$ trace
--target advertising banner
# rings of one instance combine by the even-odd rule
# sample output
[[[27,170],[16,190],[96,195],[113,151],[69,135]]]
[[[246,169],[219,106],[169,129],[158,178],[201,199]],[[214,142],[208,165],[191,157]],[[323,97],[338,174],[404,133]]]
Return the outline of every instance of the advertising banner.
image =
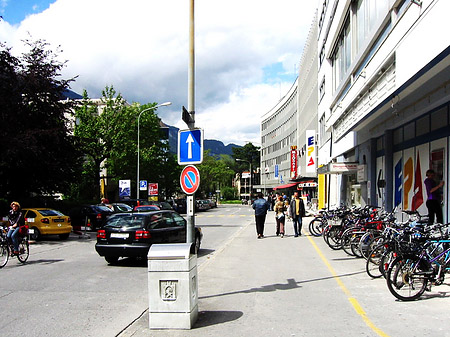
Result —
[[[151,196],[158,196],[158,183],[148,183],[148,195]]]
[[[131,180],[119,180],[119,197],[122,198],[129,198],[131,194],[130,195],[131,184]]]
[[[315,137],[315,130],[306,130],[306,172],[316,172],[316,156]]]
[[[297,149],[293,147],[292,146],[290,154],[291,162],[290,171],[290,175],[291,179],[294,178],[296,178],[297,174],[298,161],[297,160],[298,156],[297,155]]]

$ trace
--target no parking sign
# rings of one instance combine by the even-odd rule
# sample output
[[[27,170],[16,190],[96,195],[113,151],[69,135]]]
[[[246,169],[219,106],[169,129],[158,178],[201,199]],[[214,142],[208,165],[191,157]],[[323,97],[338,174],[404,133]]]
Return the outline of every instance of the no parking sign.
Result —
[[[200,182],[200,175],[198,170],[195,166],[191,165],[187,165],[183,170],[180,177],[180,184],[183,191],[188,195],[193,194],[196,192],[199,186]]]

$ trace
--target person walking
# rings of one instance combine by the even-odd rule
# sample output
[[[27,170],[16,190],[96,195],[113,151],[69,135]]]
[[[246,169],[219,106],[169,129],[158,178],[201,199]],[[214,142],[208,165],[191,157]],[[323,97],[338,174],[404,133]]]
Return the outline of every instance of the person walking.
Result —
[[[282,196],[281,195],[276,203],[274,208],[276,220],[276,234],[277,236],[281,235],[281,238],[283,238],[285,233],[285,215],[286,207]]]
[[[294,194],[294,198],[291,203],[290,206],[290,214],[293,220],[294,234],[295,237],[301,236],[302,223],[302,219],[305,215],[305,208],[303,200],[299,197],[299,192],[295,190]]]
[[[254,202],[252,206],[252,207],[255,211],[255,220],[256,224],[257,238],[260,239],[264,237],[264,227],[267,211],[269,208],[269,204],[263,197],[262,193],[258,193],[258,197]]]
[[[11,255],[13,256],[19,254],[19,242],[18,238],[20,229],[20,227],[25,225],[25,220],[19,203],[14,201],[11,204],[11,209],[8,214],[8,220],[10,227],[10,229],[7,234],[7,238],[12,241],[14,249]]]
[[[436,216],[437,223],[443,224],[443,215],[441,205],[441,197],[440,188],[444,185],[444,181],[442,181],[438,184],[436,183],[435,178],[435,171],[430,169],[426,171],[426,179],[424,180],[424,184],[426,188],[427,194],[427,198],[426,205],[428,210],[429,224],[433,224]]]

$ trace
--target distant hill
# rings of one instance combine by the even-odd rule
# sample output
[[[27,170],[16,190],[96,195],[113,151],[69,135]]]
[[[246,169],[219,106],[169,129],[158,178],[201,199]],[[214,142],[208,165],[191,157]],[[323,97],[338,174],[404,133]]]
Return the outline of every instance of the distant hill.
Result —
[[[205,150],[210,150],[211,155],[232,155],[232,147],[242,147],[235,144],[229,144],[225,146],[223,142],[216,140],[210,140],[204,139],[204,146]],[[177,154],[177,149],[178,133],[179,129],[173,126],[169,126],[169,140],[170,152]]]

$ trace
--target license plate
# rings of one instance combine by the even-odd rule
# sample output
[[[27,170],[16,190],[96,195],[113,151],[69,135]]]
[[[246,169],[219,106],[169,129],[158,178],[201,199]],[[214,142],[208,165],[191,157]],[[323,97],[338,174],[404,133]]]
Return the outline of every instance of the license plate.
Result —
[[[28,229],[28,234],[34,234],[34,229]]]
[[[125,239],[129,237],[129,234],[127,233],[111,233],[110,237],[113,238],[120,238]]]
[[[52,221],[57,222],[64,222],[64,219],[55,219]]]

